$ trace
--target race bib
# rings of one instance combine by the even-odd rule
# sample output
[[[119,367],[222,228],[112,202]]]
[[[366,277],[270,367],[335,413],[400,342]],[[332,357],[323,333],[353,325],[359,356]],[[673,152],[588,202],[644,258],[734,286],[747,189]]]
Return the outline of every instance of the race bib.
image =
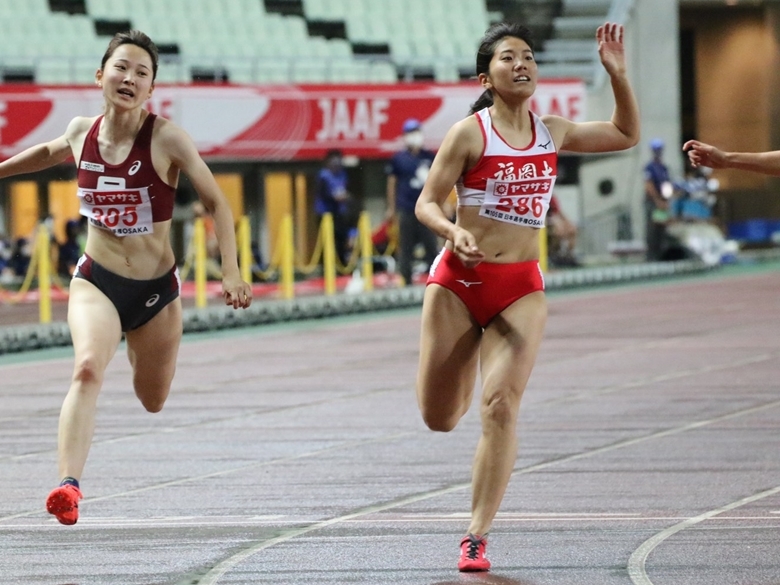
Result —
[[[479,214],[484,217],[528,227],[539,228],[544,227],[546,214],[548,210],[555,181],[555,177],[534,177],[528,178],[500,180],[496,179],[487,179],[485,197],[480,209]]]
[[[80,201],[80,214],[88,218],[91,225],[110,231],[115,235],[120,237],[153,233],[153,224],[152,207],[147,187],[139,188],[111,188],[105,184],[96,189],[78,189],[78,194]]]

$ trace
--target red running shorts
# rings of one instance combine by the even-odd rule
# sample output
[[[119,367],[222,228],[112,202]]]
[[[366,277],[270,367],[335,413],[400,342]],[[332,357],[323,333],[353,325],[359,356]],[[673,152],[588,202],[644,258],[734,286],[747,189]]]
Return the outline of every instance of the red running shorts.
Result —
[[[496,263],[482,262],[472,269],[468,269],[454,253],[445,247],[432,264],[426,284],[437,284],[450,290],[458,296],[481,327],[486,327],[492,319],[517,300],[531,293],[544,290],[544,279],[538,260],[510,263]]]

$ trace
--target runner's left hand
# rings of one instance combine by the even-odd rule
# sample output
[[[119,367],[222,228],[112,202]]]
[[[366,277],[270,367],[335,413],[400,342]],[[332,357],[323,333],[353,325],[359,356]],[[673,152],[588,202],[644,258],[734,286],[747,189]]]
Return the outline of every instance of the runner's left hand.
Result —
[[[624,30],[624,26],[611,23],[606,23],[597,29],[598,52],[602,63],[607,72],[610,76],[617,75],[624,75],[626,71],[625,49],[623,40]]]
[[[230,277],[224,277],[222,283],[222,292],[226,305],[232,305],[234,309],[242,308],[246,308],[250,306],[252,299],[252,291],[251,286],[239,277],[232,278]]]

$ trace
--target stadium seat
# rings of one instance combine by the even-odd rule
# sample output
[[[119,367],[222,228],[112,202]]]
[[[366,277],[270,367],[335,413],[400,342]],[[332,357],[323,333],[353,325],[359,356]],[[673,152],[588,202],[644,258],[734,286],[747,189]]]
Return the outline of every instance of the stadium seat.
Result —
[[[458,69],[453,63],[438,63],[434,65],[434,79],[439,82],[456,82],[460,80]]]
[[[161,66],[158,82],[190,81],[192,66],[227,71],[232,80],[239,83],[264,82],[392,82],[416,69],[442,80],[456,80],[465,68],[471,68],[477,40],[490,22],[485,0],[301,0],[303,15],[268,11],[264,0],[231,0],[220,3],[209,0],[83,0],[86,14],[70,14],[52,9],[48,0],[0,0],[0,69],[20,68],[18,58],[29,58],[24,65],[37,70],[37,78],[44,83],[90,83],[110,37],[97,34],[97,21],[129,22],[130,26],[145,32],[167,53],[179,54],[177,58]],[[346,38],[324,38],[310,26],[313,21],[344,23]],[[587,0],[564,0],[563,18],[591,18],[591,14],[582,6]],[[361,54],[370,46],[389,47],[387,59],[371,59]],[[73,58],[72,67],[62,67],[62,59]],[[315,62],[299,62],[304,57]],[[592,0],[599,4],[609,0]]]
[[[30,17],[47,15],[51,13],[49,6],[48,0],[26,0],[22,1],[8,0],[3,0],[0,3],[0,12],[8,15],[12,15],[20,20]]]
[[[329,60],[322,58],[311,58],[306,60],[294,61],[291,64],[292,73],[291,82],[304,84],[309,83],[323,83],[328,82],[329,70],[330,64]]]
[[[159,65],[156,81],[156,83],[188,83],[192,81],[192,74],[186,63],[183,62],[179,56],[163,56]]]
[[[597,16],[602,17],[608,13],[612,4],[612,0],[562,0],[562,16]]]
[[[358,83],[368,81],[370,76],[369,64],[358,61],[355,61],[351,60],[345,60],[331,61],[331,65],[328,71],[327,80],[334,83]]]
[[[397,70],[394,64],[389,61],[376,61],[371,63],[370,72],[370,81],[377,83],[397,83],[399,79]]]
[[[231,83],[242,83],[247,84],[257,82],[257,69],[255,65],[254,59],[248,59],[234,58],[229,61],[227,68],[228,79]]]
[[[254,76],[256,82],[272,84],[289,82],[291,77],[291,67],[287,61],[280,61],[276,59],[258,59],[254,66],[256,67]]]
[[[36,61],[35,70],[35,79],[37,83],[46,84],[59,84],[70,83],[73,76],[71,69],[72,60],[67,57],[42,57]]]

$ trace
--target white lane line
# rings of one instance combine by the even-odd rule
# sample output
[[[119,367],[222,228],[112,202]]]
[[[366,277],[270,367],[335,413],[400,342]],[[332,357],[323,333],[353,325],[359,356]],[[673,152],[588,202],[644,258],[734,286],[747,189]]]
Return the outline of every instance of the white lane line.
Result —
[[[762,354],[737,361],[705,366],[698,368],[675,371],[662,374],[648,378],[642,378],[613,386],[609,386],[598,389],[581,391],[562,397],[538,402],[536,406],[545,406],[590,399],[596,397],[632,389],[640,388],[651,384],[676,380],[688,377],[756,364],[774,359],[775,355],[767,354]]]
[[[197,476],[190,476],[153,485],[91,498],[84,498],[83,502],[94,502],[112,499],[146,492],[173,486],[185,484],[223,476],[243,471],[311,457],[334,451],[367,445],[378,442],[390,441],[414,434],[415,432],[410,431],[363,440],[358,440],[286,457],[251,463],[219,471]],[[3,522],[10,520],[37,515],[42,513],[41,509],[0,517],[0,528]]]
[[[685,520],[658,533],[643,543],[631,556],[628,563],[628,570],[630,578],[635,585],[653,585],[646,571],[646,561],[651,552],[665,540],[677,533],[699,523],[723,513],[776,494],[780,493],[780,486],[779,486],[736,501],[719,508]]]
[[[363,398],[382,393],[397,391],[397,387],[371,389],[357,394],[345,393],[334,397],[315,400],[310,402],[293,404],[264,409],[245,411],[232,415],[195,422],[182,424],[178,426],[157,427],[153,429],[137,433],[133,433],[105,439],[95,440],[91,443],[92,447],[114,444],[162,434],[177,433],[194,429],[249,419],[256,417],[299,409],[331,404],[337,402]],[[0,462],[9,461],[19,461],[42,456],[57,455],[57,448],[15,455],[0,455]],[[59,416],[59,409],[54,412],[54,416]]]
[[[667,381],[764,362],[774,358],[772,354],[762,354],[734,362],[699,368],[666,373],[648,378],[642,378],[621,384],[588,391],[583,391],[558,398],[536,402],[534,406],[550,406],[593,398],[632,389],[640,388],[654,383]],[[267,410],[257,410],[234,415],[171,427],[164,427],[138,433],[132,433],[112,438],[93,441],[92,446],[114,444],[164,433],[174,433],[201,427],[275,413],[280,411],[328,404],[335,401],[363,397],[371,393],[393,391],[397,388],[384,388],[355,395],[349,394],[302,404],[298,404]],[[9,461],[20,461],[43,456],[56,455],[57,449],[45,450],[20,454],[0,454],[0,462]],[[47,417],[59,415],[59,411],[50,409],[34,413],[33,417],[22,415],[5,419],[0,418],[0,422],[7,421],[29,420],[41,416]]]
[[[356,441],[300,454],[294,456],[247,464],[225,470],[197,476],[192,476],[139,488],[98,497],[84,498],[83,503],[97,502],[145,492],[226,475],[246,470],[310,457],[336,450],[349,448],[379,442],[390,441],[417,433],[417,431],[406,432],[368,440]],[[611,450],[618,447],[612,445],[595,450],[541,463],[530,467],[515,471],[515,474],[529,473],[556,464],[585,457],[589,455]],[[16,519],[41,514],[40,509],[18,513],[0,518],[0,525],[5,522]],[[780,405],[780,401],[727,415],[724,415],[728,417],[755,410]],[[639,442],[655,437],[658,433],[647,436],[629,440]],[[470,483],[460,484],[456,489],[463,489],[470,486]],[[671,434],[671,431],[661,431],[662,435]],[[620,442],[618,446],[622,445],[626,442]],[[686,426],[681,430],[687,430]]]
[[[109,445],[162,434],[178,433],[184,431],[243,420],[300,409],[332,404],[341,401],[347,401],[369,397],[388,392],[394,392],[400,388],[394,387],[385,387],[364,391],[356,394],[346,393],[332,397],[313,400],[311,402],[299,403],[273,407],[269,409],[245,410],[239,413],[201,421],[184,423],[177,426],[158,427],[138,433],[133,433],[105,439],[95,440],[91,443],[93,449],[96,445]],[[0,455],[0,462],[9,461],[19,461],[42,456],[57,455],[57,448],[16,455]],[[59,408],[54,412],[54,416],[59,416]]]
[[[265,517],[193,517],[191,519],[163,518],[138,519],[123,517],[101,517],[80,519],[74,530],[84,529],[97,530],[135,529],[146,530],[153,528],[217,528],[297,526],[304,524],[308,525],[320,521],[315,517],[303,517],[280,515],[269,515]],[[684,517],[674,517],[627,515],[612,515],[585,517],[577,514],[567,515],[557,514],[550,517],[539,515],[528,517],[515,516],[494,518],[494,523],[551,524],[561,523],[565,526],[575,523],[607,523],[656,524],[662,522],[676,522],[688,519]],[[720,516],[716,520],[729,525],[709,525],[704,529],[712,531],[755,530],[769,530],[776,531],[779,527],[776,516]],[[461,525],[463,518],[447,517],[409,516],[386,518],[374,516],[370,518],[362,517],[343,521],[344,524],[364,524],[375,526],[397,524],[426,524],[456,522]],[[52,518],[42,525],[39,521],[24,523],[0,525],[0,533],[24,531],[43,532],[53,530],[62,530],[61,525]],[[759,523],[759,521],[774,521],[775,523]]]
[[[565,518],[581,518],[585,519],[592,518],[610,518],[641,517],[640,513],[616,513],[596,512],[568,513],[570,512],[555,513],[551,512],[525,513],[498,512],[495,516],[496,519],[533,519],[540,518],[544,519]],[[471,512],[458,512],[449,514],[417,514],[403,516],[410,518],[444,518],[467,519],[471,518]]]
[[[738,417],[780,406],[779,400],[709,419],[631,439],[624,440],[607,446],[543,462],[513,471],[513,476],[531,473],[556,465],[582,459],[603,453],[645,442],[653,439],[666,437]],[[329,447],[284,458],[252,463],[212,473],[182,478],[131,490],[111,494],[104,496],[84,499],[85,503],[107,500],[202,480],[231,474],[246,470],[310,457],[336,450],[391,440],[415,434],[416,430],[368,440],[356,441]],[[41,510],[37,509],[1,517],[0,524],[15,519],[41,514]],[[452,486],[440,493],[444,494],[468,488],[471,484],[469,482]],[[440,495],[438,491],[430,495],[422,494],[416,502]]]
[[[300,536],[337,524],[354,520],[361,517],[450,494],[467,489],[471,486],[471,481],[435,490],[372,506],[347,514],[307,526],[290,530],[270,540],[262,541],[219,562],[194,584],[199,585],[216,585],[227,572],[255,554],[278,544],[286,542]],[[656,439],[669,436],[704,427],[716,423],[780,406],[779,400],[713,418],[631,439],[624,440],[600,448],[562,457],[513,471],[512,476],[527,474],[561,464],[579,460]]]
[[[735,418],[780,406],[780,401],[775,401],[701,421],[631,439],[621,441],[592,450],[551,460],[527,467],[513,473],[514,474],[523,474],[547,468],[562,462],[568,462],[586,458],[603,453],[645,442],[653,439],[662,438],[701,428]]]
[[[555,523],[559,522],[572,523],[601,523],[618,522],[641,523],[654,523],[685,520],[686,517],[641,516],[637,514],[613,515],[598,515],[586,516],[575,514],[569,515],[559,514],[547,516],[543,515],[519,515],[514,515],[494,518],[494,523]],[[456,521],[460,523],[465,519],[469,519],[470,515],[461,517],[437,516],[429,517],[407,516],[389,518],[375,517],[370,519],[362,518],[346,521],[346,523],[363,523],[374,524],[448,522]],[[756,524],[752,527],[759,528],[775,526],[778,520],[777,516],[719,516],[718,520],[738,523],[753,522],[764,520],[775,522],[771,525],[763,524]],[[729,525],[720,527],[713,527],[713,529],[742,529],[746,526]],[[305,521],[303,518],[296,522],[286,522],[290,524],[299,524]]]

